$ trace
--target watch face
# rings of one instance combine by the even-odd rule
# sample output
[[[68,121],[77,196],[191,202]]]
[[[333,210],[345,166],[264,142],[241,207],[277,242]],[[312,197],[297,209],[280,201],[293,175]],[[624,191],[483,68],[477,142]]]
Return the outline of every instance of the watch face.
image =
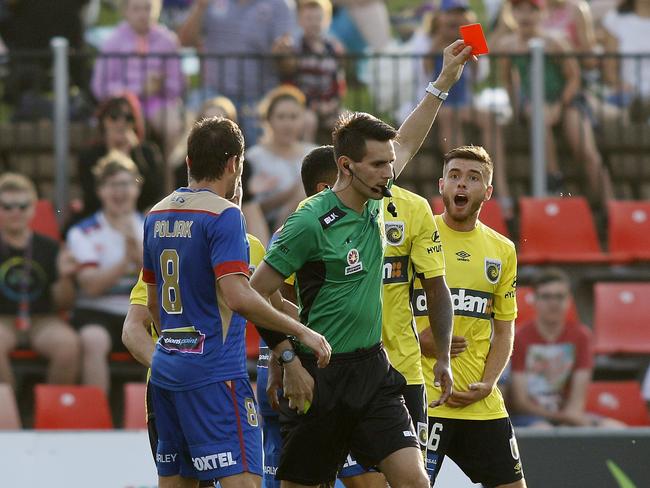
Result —
[[[281,356],[283,361],[286,362],[291,361],[293,358],[295,354],[294,352],[289,350],[284,350],[286,351],[283,351]]]

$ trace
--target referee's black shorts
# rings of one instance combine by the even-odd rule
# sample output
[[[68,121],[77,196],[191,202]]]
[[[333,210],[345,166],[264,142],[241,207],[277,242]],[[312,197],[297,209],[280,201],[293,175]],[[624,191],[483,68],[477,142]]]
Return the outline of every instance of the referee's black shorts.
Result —
[[[406,383],[404,377],[391,366],[382,345],[378,344],[370,348],[349,353],[333,354],[328,367],[321,369],[317,368],[314,356],[300,355],[301,363],[316,381],[312,404],[307,414],[301,415],[288,407],[288,399],[282,398],[280,420],[282,427],[283,447],[276,478],[306,485],[316,485],[333,481],[349,452],[365,468],[373,467],[395,451],[408,447],[419,447],[419,443],[403,399],[402,392]]]

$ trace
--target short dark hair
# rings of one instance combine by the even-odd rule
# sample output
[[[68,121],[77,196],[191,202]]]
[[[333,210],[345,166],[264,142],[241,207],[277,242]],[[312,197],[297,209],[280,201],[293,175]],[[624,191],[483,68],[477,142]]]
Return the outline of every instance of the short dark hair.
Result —
[[[317,185],[321,182],[330,182],[333,184],[337,176],[337,168],[336,161],[334,157],[334,147],[330,145],[316,147],[308,153],[303,160],[301,170],[301,176],[304,189],[307,196],[313,196],[317,191]]]
[[[187,141],[189,164],[189,176],[196,181],[206,180],[211,181],[220,179],[224,172],[228,159],[234,156],[238,157],[242,155],[244,150],[244,139],[241,131],[237,124],[230,120],[222,117],[203,118],[195,123],[188,137]]]
[[[491,184],[494,167],[489,153],[481,146],[467,145],[455,148],[447,152],[443,157],[443,171],[449,162],[454,159],[462,159],[480,162],[487,173],[488,180]]]
[[[333,130],[332,135],[335,157],[337,159],[342,156],[346,156],[355,161],[360,161],[365,157],[366,151],[366,140],[374,140],[384,142],[394,139],[397,135],[397,130],[388,124],[370,114],[362,112],[347,112],[340,116]]]
[[[543,286],[549,283],[557,282],[561,282],[567,284],[570,288],[571,282],[568,274],[561,269],[552,267],[554,268],[547,268],[541,271],[534,277],[532,281],[533,288],[536,292],[539,287]]]

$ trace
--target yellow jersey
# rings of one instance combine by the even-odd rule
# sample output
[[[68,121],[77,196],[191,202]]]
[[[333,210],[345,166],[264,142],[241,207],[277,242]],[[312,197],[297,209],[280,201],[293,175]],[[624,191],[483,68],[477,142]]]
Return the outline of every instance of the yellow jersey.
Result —
[[[454,314],[453,334],[465,337],[468,343],[467,349],[457,357],[450,359],[454,381],[454,389],[458,391],[468,391],[468,385],[482,380],[486,359],[490,349],[492,333],[492,319],[510,321],[516,319],[516,273],[517,267],[515,247],[511,241],[479,221],[474,229],[468,232],[458,232],[448,227],[441,216],[437,215],[435,219],[444,251],[447,283],[451,291]],[[446,405],[428,409],[428,416],[474,420],[487,420],[503,418],[508,415],[499,388],[494,388],[493,392],[482,400],[461,408],[453,408]],[[423,330],[430,325],[426,319],[426,297],[417,282],[414,297],[414,305],[418,332]],[[436,360],[422,356],[422,364],[429,401],[440,397],[440,389],[434,387],[433,367]]]
[[[387,208],[391,199],[384,198],[384,209],[386,245],[384,256],[383,279],[382,338],[391,363],[405,378],[408,384],[423,384],[424,380],[420,358],[420,346],[414,320],[414,312],[411,307],[411,295],[416,274],[427,279],[445,275],[445,265],[441,245],[436,241],[438,232],[429,203],[423,198],[394,184],[391,189],[393,195],[392,200],[396,208],[397,217],[392,217]],[[424,322],[429,323],[425,313]]]

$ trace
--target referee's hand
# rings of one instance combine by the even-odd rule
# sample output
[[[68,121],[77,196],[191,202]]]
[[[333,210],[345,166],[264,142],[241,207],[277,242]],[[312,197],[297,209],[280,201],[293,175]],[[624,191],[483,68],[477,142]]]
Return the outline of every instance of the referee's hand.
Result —
[[[436,400],[432,401],[429,405],[431,407],[435,407],[445,404],[452,394],[453,390],[453,378],[451,368],[449,362],[437,361],[434,367],[434,385],[441,388],[442,392],[441,396]]]
[[[300,343],[312,350],[317,359],[317,364],[319,368],[324,368],[329,363],[332,351],[330,345],[324,336],[308,328],[303,326],[303,329],[297,337]]]
[[[285,364],[283,368],[283,396],[289,401],[289,408],[293,409],[297,409],[299,414],[306,413],[313,399],[314,384],[314,379],[302,365],[299,358],[297,357],[290,362]]]

